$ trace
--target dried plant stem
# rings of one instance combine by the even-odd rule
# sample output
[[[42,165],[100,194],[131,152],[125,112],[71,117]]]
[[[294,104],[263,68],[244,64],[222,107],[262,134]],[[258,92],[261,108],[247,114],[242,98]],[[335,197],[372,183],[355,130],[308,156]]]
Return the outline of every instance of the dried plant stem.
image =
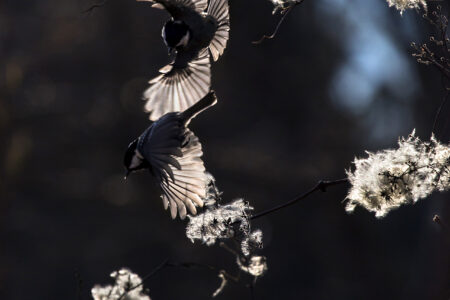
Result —
[[[294,4],[292,5],[287,8],[282,12],[282,16],[278,22],[273,33],[270,35],[263,35],[259,40],[251,42],[255,45],[261,44],[265,39],[273,39],[276,35],[281,25],[286,17],[293,8],[302,3],[303,3],[304,0],[299,0]]]
[[[447,100],[450,94],[450,90],[447,90],[445,96],[444,96],[438,109],[435,116],[432,129],[432,133],[435,133],[435,131],[438,119],[439,119],[441,111]]]
[[[429,58],[428,59],[441,73],[444,76],[448,79],[450,79],[450,74],[448,69],[443,66],[445,65],[443,65],[436,60],[434,56],[434,54],[425,44],[421,47],[425,53],[428,54]]]
[[[250,294],[252,300],[255,300],[254,289],[254,282],[251,282],[249,286]]]
[[[232,281],[236,283],[239,283],[239,276],[234,276],[228,273],[224,270],[207,264],[192,262],[184,262],[182,263],[167,263],[167,266],[172,267],[180,267],[189,269],[194,268],[201,268],[206,269],[220,273],[224,275],[227,279]]]
[[[123,299],[123,297],[125,297],[127,293],[143,285],[144,281],[151,277],[166,267],[169,266],[168,259],[167,257],[160,265],[159,265],[149,273],[142,278],[142,282],[141,283],[130,288],[122,294],[120,296],[118,299],[119,300]]]
[[[323,192],[325,192],[328,187],[345,183],[348,183],[348,178],[343,178],[345,179],[341,179],[332,181],[328,181],[320,180],[313,188],[306,192],[285,203],[279,205],[259,213],[255,214],[250,217],[251,220],[256,219],[284,208],[294,204],[310,195],[319,190]]]
[[[239,276],[234,276],[228,273],[224,270],[207,264],[192,262],[169,262],[169,259],[167,258],[149,273],[142,278],[142,282],[139,284],[131,287],[119,296],[118,300],[122,300],[129,292],[143,285],[145,281],[156,274],[160,271],[167,267],[178,267],[190,269],[193,268],[201,268],[210,270],[218,273],[223,275],[227,280],[230,280],[236,283],[240,283],[240,279]]]
[[[75,273],[75,278],[77,282],[77,300],[81,300],[82,298],[83,283],[83,281],[80,274],[78,270],[76,268]]]
[[[220,242],[219,245],[221,247],[233,255],[237,257],[241,256],[239,254],[239,253],[230,247],[224,242]]]
[[[443,221],[439,215],[434,215],[433,219],[432,219],[435,223],[439,225],[442,230],[445,234],[447,238],[448,241],[450,241],[450,229],[448,225]]]
[[[94,9],[104,6],[107,2],[109,0],[103,0],[103,1],[97,4],[92,5],[92,6],[87,9],[82,12],[84,13],[91,13]]]

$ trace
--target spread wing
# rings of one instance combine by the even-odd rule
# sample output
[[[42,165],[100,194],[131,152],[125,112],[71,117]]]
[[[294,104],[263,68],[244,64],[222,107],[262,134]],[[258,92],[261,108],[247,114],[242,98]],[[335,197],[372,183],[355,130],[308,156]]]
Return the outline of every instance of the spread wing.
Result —
[[[150,2],[151,6],[156,8],[163,9],[167,10],[174,18],[178,18],[181,14],[181,13],[187,9],[195,11],[199,13],[203,12],[207,7],[208,0],[136,0],[142,2]]]
[[[217,22],[217,28],[214,36],[210,44],[209,48],[213,58],[216,62],[223,53],[226,47],[227,42],[229,38],[230,23],[229,18],[229,9],[228,0],[211,0],[207,10],[207,14],[213,17]]]
[[[209,51],[203,50],[197,57],[191,60],[188,53],[182,51],[178,51],[175,61],[160,70],[161,74],[149,82],[150,86],[144,93],[143,97],[146,101],[145,110],[150,113],[149,119],[155,121],[168,112],[178,112],[186,110],[205,96],[210,91],[211,77]]]
[[[194,215],[197,213],[196,206],[203,207],[203,200],[206,195],[206,189],[208,180],[202,158],[202,147],[197,137],[188,129],[184,125],[184,121],[178,113],[171,113],[164,116],[152,125],[151,129],[145,137],[144,147],[140,151],[151,165],[153,174],[157,179],[162,192],[162,198],[165,209],[170,207],[170,211],[172,218],[176,218],[177,214],[184,220],[188,212]]]

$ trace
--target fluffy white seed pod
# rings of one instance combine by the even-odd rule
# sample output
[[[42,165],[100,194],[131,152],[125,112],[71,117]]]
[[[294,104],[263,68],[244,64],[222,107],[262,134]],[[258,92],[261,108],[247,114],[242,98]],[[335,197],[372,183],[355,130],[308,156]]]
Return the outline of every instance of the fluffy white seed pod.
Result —
[[[426,197],[436,190],[443,191],[450,189],[450,146],[439,143],[433,135],[430,142],[424,142],[415,136],[414,130],[407,138],[400,138],[399,143],[399,148],[384,150],[374,153],[367,152],[368,158],[354,159],[355,171],[347,171],[348,178],[352,186],[346,198],[348,201],[345,209],[351,213],[357,204],[375,213],[377,217],[383,217],[391,210],[407,203],[414,203],[421,199]]]
[[[98,285],[94,286],[91,291],[91,294],[94,300],[116,300],[120,299],[125,300],[151,300],[149,296],[143,293],[142,279],[136,274],[131,272],[129,269],[123,268],[121,270],[111,273],[110,276],[115,279],[115,284],[113,285],[102,286]]]
[[[425,11],[427,10],[427,4],[425,0],[387,0],[389,7],[395,6],[394,7],[401,12],[399,13],[403,15],[404,10],[409,9],[419,9],[421,4]]]

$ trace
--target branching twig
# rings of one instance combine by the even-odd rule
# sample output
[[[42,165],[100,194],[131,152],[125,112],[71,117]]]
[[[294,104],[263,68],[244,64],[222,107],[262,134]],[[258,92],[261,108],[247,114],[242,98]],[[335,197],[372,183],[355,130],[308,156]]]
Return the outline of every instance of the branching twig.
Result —
[[[260,44],[266,39],[273,39],[276,35],[281,25],[286,17],[293,8],[302,3],[303,3],[304,0],[297,0],[295,3],[286,8],[281,12],[282,16],[278,22],[273,33],[270,35],[264,35],[258,40],[251,43],[255,45]]]
[[[346,178],[333,181],[328,181],[320,180],[312,189],[307,192],[302,194],[287,202],[274,207],[259,213],[255,214],[250,217],[251,220],[261,217],[289,206],[294,204],[299,201],[307,197],[311,194],[319,190],[323,192],[325,192],[327,188],[327,187],[340,184],[347,183],[349,179]]]

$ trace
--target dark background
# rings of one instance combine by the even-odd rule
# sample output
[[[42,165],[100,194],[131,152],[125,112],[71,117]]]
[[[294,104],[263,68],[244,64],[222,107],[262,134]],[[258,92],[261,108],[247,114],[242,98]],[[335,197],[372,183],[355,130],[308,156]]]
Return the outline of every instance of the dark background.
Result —
[[[207,263],[237,274],[234,257],[219,247],[191,243],[185,236],[185,222],[172,219],[163,209],[157,188],[149,174],[136,174],[124,182],[122,160],[126,145],[149,125],[140,97],[148,82],[170,60],[159,34],[168,14],[132,0],[112,0],[90,13],[81,13],[95,2],[88,0],[1,0],[0,5],[0,225],[0,299],[77,299],[81,279],[81,297],[88,300],[92,285],[110,283],[109,273],[124,266],[143,276],[168,257],[174,261]],[[415,127],[420,138],[429,139],[435,113],[444,94],[439,73],[415,62],[409,43],[427,41],[432,28],[413,10],[400,14],[383,0],[307,0],[287,17],[275,39],[256,46],[250,43],[274,28],[277,18],[271,15],[271,3],[264,0],[231,0],[231,37],[224,55],[213,67],[212,85],[220,99],[217,105],[194,120],[191,126],[202,142],[206,167],[215,176],[227,202],[243,196],[258,212],[288,200],[314,186],[318,179],[342,179],[355,156],[365,156],[364,151],[396,146],[397,137],[408,135]],[[448,299],[450,294],[450,238],[431,220],[435,213],[450,225],[449,193],[436,193],[414,205],[406,206],[379,220],[361,208],[347,215],[343,202],[348,186],[341,185],[316,194],[289,208],[254,221],[253,227],[263,229],[265,247],[260,254],[267,256],[269,272],[256,283],[254,299]],[[220,283],[217,274],[208,270],[169,268],[160,272],[145,283],[153,299],[208,299]],[[231,283],[217,299],[250,299],[250,293],[245,287]],[[450,135],[448,120],[450,109],[448,104],[442,112],[437,131],[440,140],[448,142]]]

